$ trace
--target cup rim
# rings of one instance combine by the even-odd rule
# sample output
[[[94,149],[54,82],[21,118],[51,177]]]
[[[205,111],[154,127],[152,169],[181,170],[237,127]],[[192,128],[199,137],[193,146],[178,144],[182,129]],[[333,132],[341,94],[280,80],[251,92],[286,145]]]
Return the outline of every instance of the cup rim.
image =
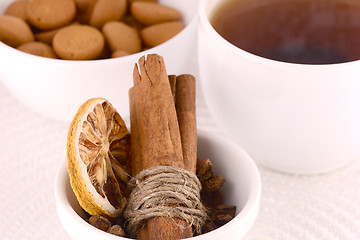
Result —
[[[244,205],[236,216],[229,222],[223,226],[210,232],[193,237],[190,239],[205,240],[211,236],[213,240],[216,237],[221,237],[224,231],[230,231],[237,228],[239,224],[244,225],[245,231],[248,232],[255,221],[259,211],[260,206],[261,190],[262,187],[260,173],[255,163],[247,153],[239,146],[227,138],[210,130],[198,129],[198,138],[208,138],[222,144],[227,145],[235,149],[241,157],[242,161],[246,162],[247,171],[250,172],[251,179],[248,184],[250,184],[248,197]],[[118,239],[129,240],[129,238],[120,237],[112,235],[93,227],[89,224],[77,224],[82,221],[85,223],[85,221],[73,208],[69,202],[66,192],[66,181],[70,181],[67,170],[67,161],[63,161],[59,166],[55,176],[54,187],[54,191],[58,216],[64,228],[68,231],[63,222],[66,217],[67,225],[77,225],[81,226],[81,229],[77,229],[78,232],[85,231],[89,231],[96,236],[103,237],[105,235],[110,239]],[[246,225],[243,224],[247,221]]]
[[[267,65],[286,66],[309,68],[319,69],[328,68],[334,69],[335,68],[341,68],[349,66],[357,65],[360,63],[360,59],[358,60],[351,61],[339,63],[323,64],[308,64],[294,63],[282,61],[275,60],[259,56],[255,54],[246,51],[242,49],[237,47],[223,38],[213,27],[210,22],[206,12],[207,8],[207,3],[213,0],[200,0],[198,12],[199,18],[199,27],[201,27],[217,41],[219,41],[238,55],[241,55],[253,61],[260,62],[267,64]],[[214,11],[212,8],[210,12]]]

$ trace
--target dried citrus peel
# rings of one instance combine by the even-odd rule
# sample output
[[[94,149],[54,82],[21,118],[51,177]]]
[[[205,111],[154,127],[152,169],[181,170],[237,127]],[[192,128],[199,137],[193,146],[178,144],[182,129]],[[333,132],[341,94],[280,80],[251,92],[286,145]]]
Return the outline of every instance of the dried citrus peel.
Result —
[[[111,104],[106,99],[100,98],[93,98],[85,102],[79,109],[70,125],[67,142],[68,173],[69,172],[71,186],[82,208],[92,215],[101,215],[111,217],[116,217],[121,215],[126,203],[123,191],[129,176],[127,172],[126,166],[129,155],[129,133],[123,120]]]

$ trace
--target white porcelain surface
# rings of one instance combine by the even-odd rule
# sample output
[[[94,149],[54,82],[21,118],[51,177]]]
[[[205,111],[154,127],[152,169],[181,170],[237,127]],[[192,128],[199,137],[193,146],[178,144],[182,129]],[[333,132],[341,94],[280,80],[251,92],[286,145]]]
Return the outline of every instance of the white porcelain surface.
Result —
[[[230,239],[241,239],[251,228],[258,214],[261,188],[261,179],[257,168],[252,159],[238,146],[229,140],[211,131],[198,130],[198,146],[199,156],[201,159],[210,158],[214,165],[214,173],[224,176],[227,181],[221,189],[224,195],[225,204],[237,206],[237,214],[234,219],[222,227],[212,232],[195,237],[190,239],[207,240]],[[63,162],[57,173],[55,184],[55,193],[58,215],[64,227],[74,239],[109,239],[127,239],[113,236],[93,227],[83,220],[83,213],[70,186],[68,174],[66,167],[66,161]]]
[[[132,84],[132,73],[135,64],[141,56],[152,53],[157,53],[164,57],[168,73],[173,74],[194,73],[188,64],[196,49],[196,42],[197,18],[195,18],[197,11],[198,0],[184,0],[180,1],[160,0],[159,2],[175,8],[182,12],[184,23],[187,25],[185,29],[172,39],[156,47],[143,52],[120,58],[91,61],[71,61],[43,58],[18,51],[0,42],[0,78],[11,93],[29,107],[42,114],[52,118],[70,122],[76,112],[78,106],[89,98],[102,96],[110,100],[124,118],[129,115],[128,91]],[[2,14],[12,0],[0,0],[0,14]]]
[[[355,159],[360,160],[360,61],[342,64],[324,65],[304,65],[279,62],[262,58],[248,53],[229,43],[219,36],[209,23],[208,18],[214,7],[223,0],[202,0],[200,4],[199,45],[199,75],[205,100],[212,115],[219,128],[225,131],[227,135],[246,150],[254,160],[267,166],[284,172],[305,174],[320,173],[335,169]]]

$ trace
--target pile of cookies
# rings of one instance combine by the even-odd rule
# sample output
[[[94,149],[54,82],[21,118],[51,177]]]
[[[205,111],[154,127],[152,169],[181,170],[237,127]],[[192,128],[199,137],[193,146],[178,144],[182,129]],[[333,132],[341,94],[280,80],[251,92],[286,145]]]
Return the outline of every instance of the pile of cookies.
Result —
[[[155,0],[16,0],[7,7],[3,16],[0,16],[0,41],[19,50],[32,54],[44,57],[72,60],[88,60],[121,57],[142,51],[156,46],[168,40],[184,29],[181,13],[176,9],[162,5]]]

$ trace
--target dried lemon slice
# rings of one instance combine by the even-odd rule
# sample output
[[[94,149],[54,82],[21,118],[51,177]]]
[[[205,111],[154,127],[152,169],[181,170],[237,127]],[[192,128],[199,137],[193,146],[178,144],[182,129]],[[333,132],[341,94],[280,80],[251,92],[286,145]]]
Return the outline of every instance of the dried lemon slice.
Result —
[[[130,140],[129,133],[125,124],[121,117],[115,109],[106,99],[100,98],[94,98],[88,100],[80,107],[73,120],[70,126],[67,141],[67,147],[68,169],[72,188],[82,208],[92,215],[100,215],[112,217],[118,217],[122,212],[126,203],[126,199],[124,196],[124,187],[128,179],[126,167],[129,156],[129,148]]]

